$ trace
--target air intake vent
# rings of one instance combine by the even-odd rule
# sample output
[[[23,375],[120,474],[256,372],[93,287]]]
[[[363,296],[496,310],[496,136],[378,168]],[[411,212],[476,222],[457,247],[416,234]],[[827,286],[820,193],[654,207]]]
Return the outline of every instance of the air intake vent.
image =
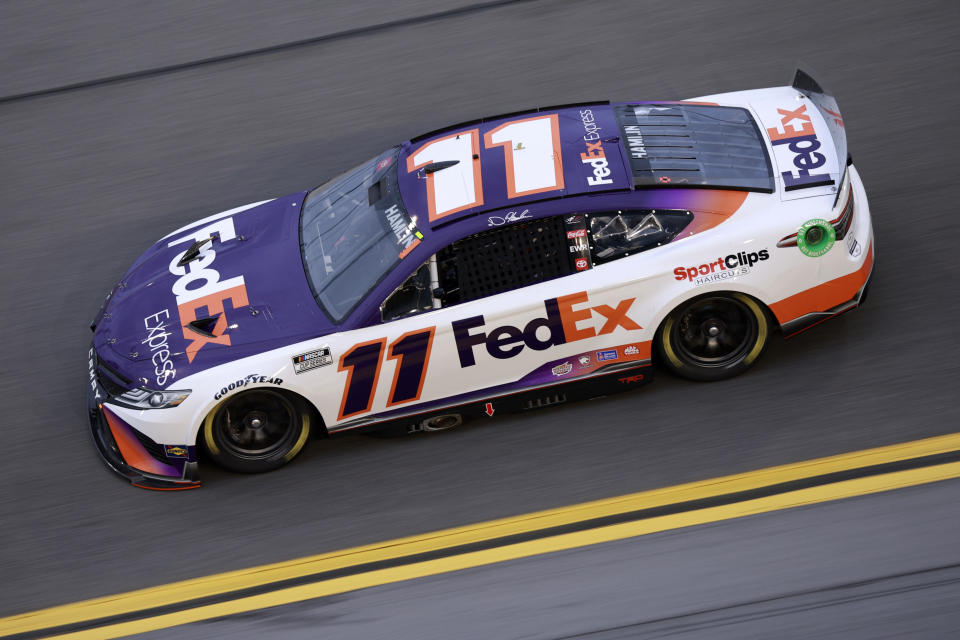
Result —
[[[180,260],[178,262],[176,266],[183,267],[199,257],[203,246],[205,244],[212,241],[212,237],[207,238],[195,241],[184,253]]]
[[[567,399],[565,394],[561,393],[557,393],[533,399],[527,401],[524,406],[524,410],[536,409],[548,406],[560,404],[566,402]]]
[[[219,315],[218,317],[213,317],[199,318],[188,323],[186,326],[190,329],[197,333],[207,337],[217,337],[213,332],[214,329],[219,319]]]
[[[761,135],[749,112],[741,108],[686,104],[640,104],[617,107],[615,111],[620,125],[623,143],[627,151],[635,186],[681,187],[706,186],[772,192],[774,188],[773,175]]]

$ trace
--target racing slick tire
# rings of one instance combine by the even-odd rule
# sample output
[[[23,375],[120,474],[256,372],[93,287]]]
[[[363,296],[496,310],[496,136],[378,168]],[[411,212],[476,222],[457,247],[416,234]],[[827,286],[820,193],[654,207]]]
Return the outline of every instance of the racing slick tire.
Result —
[[[218,464],[230,470],[247,473],[257,473],[275,469],[287,463],[301,451],[307,442],[311,426],[311,412],[303,400],[273,389],[259,388],[233,395],[220,403],[206,416],[202,426],[203,443],[211,458]]]
[[[662,323],[656,335],[655,342],[661,361],[674,374],[694,381],[713,381],[726,379],[742,373],[754,363],[766,346],[771,328],[769,316],[763,306],[746,294],[717,292],[702,295],[687,301],[672,311]]]

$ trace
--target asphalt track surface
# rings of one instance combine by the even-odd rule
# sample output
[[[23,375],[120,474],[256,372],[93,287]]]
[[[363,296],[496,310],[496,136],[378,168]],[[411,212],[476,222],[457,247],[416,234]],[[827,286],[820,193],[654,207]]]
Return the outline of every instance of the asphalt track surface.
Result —
[[[470,3],[415,2],[399,6],[363,0],[335,12],[303,2],[267,12],[253,2],[155,5],[135,10],[121,3],[6,3],[0,7],[0,275],[0,388],[7,406],[0,477],[0,615],[472,522],[956,431],[957,348],[956,167],[960,6],[954,3],[652,3],[533,1],[472,8]],[[357,437],[315,442],[287,469],[261,476],[242,476],[202,467],[203,489],[169,494],[135,490],[103,469],[86,433],[83,400],[88,324],[106,290],[153,240],[194,219],[238,205],[307,188],[403,139],[445,124],[526,107],[593,99],[677,98],[785,84],[798,58],[817,70],[836,94],[847,124],[849,146],[866,185],[877,231],[877,266],[867,306],[784,343],[775,341],[753,371],[734,380],[704,386],[666,377],[639,392],[466,426],[448,433],[388,441]],[[955,516],[958,502],[900,498],[957,492],[956,482],[866,498],[887,516],[872,522],[903,535],[872,536],[861,526],[846,546],[811,547],[823,567],[841,560],[851,580],[869,566],[877,576],[956,563],[956,526],[924,529],[931,557],[902,556],[917,531],[895,523]],[[770,579],[765,555],[797,545],[856,501],[792,512],[783,526],[697,529],[688,548],[722,551],[732,538],[755,535],[757,560],[732,582],[729,568],[687,577],[735,591]],[[19,99],[2,98],[217,57],[232,58]],[[908,628],[924,616],[908,595],[893,594],[884,609]],[[597,566],[628,552],[654,553],[642,539],[596,553]],[[610,615],[598,603],[574,601],[599,632]],[[708,610],[715,602],[700,588],[684,595],[689,608]],[[235,54],[323,36],[316,42],[248,55]],[[500,585],[523,599],[524,583],[508,582],[509,564]],[[773,613],[769,629],[791,623]],[[466,587],[447,575],[446,591]],[[956,603],[960,587],[941,586]]]

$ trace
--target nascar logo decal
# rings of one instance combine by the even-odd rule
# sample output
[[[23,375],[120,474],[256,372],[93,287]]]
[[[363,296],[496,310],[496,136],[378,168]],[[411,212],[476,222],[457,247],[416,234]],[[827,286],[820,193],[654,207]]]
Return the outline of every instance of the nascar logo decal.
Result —
[[[234,309],[249,306],[246,286],[242,275],[221,280],[219,272],[211,268],[216,258],[216,253],[213,247],[215,241],[221,244],[237,238],[232,218],[224,218],[169,243],[168,246],[202,242],[198,256],[184,265],[178,265],[188,250],[177,254],[170,263],[169,272],[178,277],[171,288],[176,298],[180,325],[185,339],[189,341],[186,350],[188,362],[192,362],[201,348],[209,343],[231,345],[230,335],[225,334],[228,323],[224,303],[229,300]],[[215,324],[206,335],[192,329],[189,324],[198,319],[198,310],[206,308],[206,315],[211,318],[216,317]]]
[[[787,190],[833,182],[828,174],[812,174],[811,170],[816,169],[826,164],[826,156],[817,152],[821,146],[810,116],[807,112],[807,105],[803,104],[795,110],[777,108],[777,112],[781,116],[779,126],[767,128],[767,133],[773,146],[785,145],[794,154],[792,161],[796,169],[796,176],[792,170],[780,172]]]

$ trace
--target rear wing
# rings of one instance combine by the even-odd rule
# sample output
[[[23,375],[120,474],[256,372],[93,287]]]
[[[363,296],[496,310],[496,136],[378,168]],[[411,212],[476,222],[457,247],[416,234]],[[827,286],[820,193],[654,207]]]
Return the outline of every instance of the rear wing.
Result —
[[[805,70],[797,67],[791,86],[803,94],[816,106],[823,118],[830,133],[836,153],[838,163],[849,164],[849,158],[843,118],[842,117],[835,98]],[[842,174],[845,169],[840,169]]]

